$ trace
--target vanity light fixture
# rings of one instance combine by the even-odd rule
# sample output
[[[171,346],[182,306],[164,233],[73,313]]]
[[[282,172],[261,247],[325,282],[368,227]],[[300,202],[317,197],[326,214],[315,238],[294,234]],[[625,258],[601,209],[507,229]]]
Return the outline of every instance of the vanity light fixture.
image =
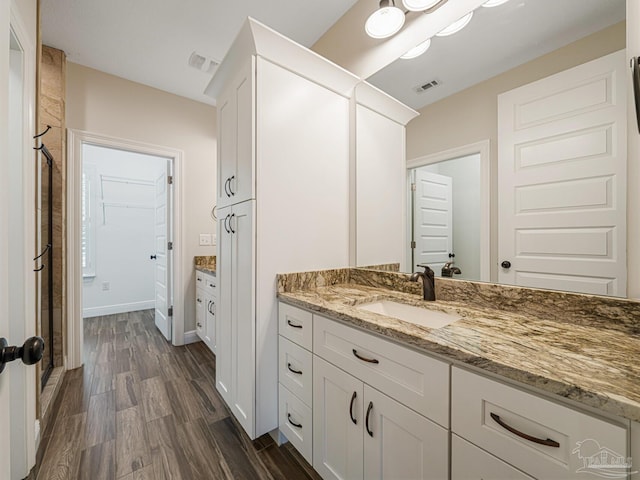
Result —
[[[473,10],[466,15],[451,24],[447,27],[435,35],[438,36],[448,36],[456,33],[463,29],[470,21],[473,15]]]
[[[408,51],[399,58],[404,59],[412,59],[417,57],[421,55],[426,52],[429,48],[431,43],[431,39],[427,39],[427,40],[419,44]]]
[[[410,11],[415,12],[423,11],[432,8],[442,0],[401,0],[405,8]]]
[[[510,0],[489,0],[483,4],[482,3],[482,7],[490,8],[499,6],[505,3]]]
[[[378,39],[390,37],[399,31],[405,23],[405,13],[399,8],[395,6],[395,0],[380,0],[379,5],[379,9],[369,16],[365,24],[365,31],[370,37]]]

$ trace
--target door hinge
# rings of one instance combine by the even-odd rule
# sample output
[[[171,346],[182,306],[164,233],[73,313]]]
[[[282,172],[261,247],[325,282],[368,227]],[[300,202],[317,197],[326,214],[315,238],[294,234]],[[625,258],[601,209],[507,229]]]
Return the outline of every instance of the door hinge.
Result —
[[[168,250],[173,250],[173,242],[168,242],[167,246]]]
[[[415,241],[411,241],[410,244],[410,248],[415,249],[416,247],[416,243]]]
[[[174,176],[170,175],[168,176],[167,177],[167,181],[169,185],[173,184],[173,177]]]
[[[172,306],[168,308],[168,316],[171,317],[173,316],[173,306]]]
[[[417,184],[413,183],[411,185],[411,191],[416,191],[416,185]]]

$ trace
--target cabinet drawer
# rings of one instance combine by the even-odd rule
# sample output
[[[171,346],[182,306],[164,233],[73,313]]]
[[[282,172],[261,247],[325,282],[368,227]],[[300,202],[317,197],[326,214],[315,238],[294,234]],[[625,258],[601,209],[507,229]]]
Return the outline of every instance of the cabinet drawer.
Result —
[[[586,467],[591,456],[602,453],[626,457],[628,453],[626,428],[545,399],[516,388],[458,368],[452,368],[452,431],[462,437],[531,475],[538,478],[594,478]]]
[[[308,406],[312,406],[312,353],[304,349],[290,341],[283,336],[279,336],[279,382],[283,384],[289,391],[297,396]]]
[[[279,322],[279,333],[298,345],[310,351],[312,347],[312,314],[306,311],[289,305],[281,302],[280,301],[278,310]]]
[[[404,347],[354,328],[346,326],[318,315],[314,315],[313,352],[368,384],[391,396],[404,405],[446,427],[449,425],[449,365]]]
[[[312,424],[312,410],[280,383],[279,388],[279,429],[304,458],[311,464],[313,460],[312,455],[313,451],[312,444],[313,431]]]
[[[454,434],[452,437],[452,443],[451,480],[481,480],[485,479],[498,480],[534,480],[534,479],[501,460],[462,439]]]
[[[216,277],[206,274],[204,277],[204,288],[210,295],[217,296],[217,282]]]

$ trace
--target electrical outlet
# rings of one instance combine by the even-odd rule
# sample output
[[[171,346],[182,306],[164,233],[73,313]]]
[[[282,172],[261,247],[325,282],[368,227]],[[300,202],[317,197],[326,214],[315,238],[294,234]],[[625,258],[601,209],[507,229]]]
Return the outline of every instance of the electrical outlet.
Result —
[[[212,241],[212,245],[214,246],[217,245],[217,234],[211,234]]]
[[[199,237],[199,245],[202,246],[208,246],[212,245],[212,238],[211,234],[200,234]]]
[[[110,282],[103,282],[102,285],[102,290],[105,291],[109,291],[110,289]]]

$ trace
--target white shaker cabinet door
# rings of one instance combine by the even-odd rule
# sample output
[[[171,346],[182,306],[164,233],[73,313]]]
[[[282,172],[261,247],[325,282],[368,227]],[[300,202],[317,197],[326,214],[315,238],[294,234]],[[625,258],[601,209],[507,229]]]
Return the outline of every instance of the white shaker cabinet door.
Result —
[[[231,381],[231,399],[230,406],[235,416],[250,437],[254,439],[255,387],[255,300],[255,245],[254,212],[255,200],[232,206],[231,216],[228,221],[228,228],[231,232]]]
[[[428,479],[439,480],[448,478],[448,431],[438,425],[365,384],[364,389],[365,430],[364,435],[364,477],[368,480],[384,479],[391,480],[409,479],[414,480],[423,480]]]
[[[363,426],[364,422],[363,401],[363,383],[355,378],[314,355],[313,362],[313,468],[326,480],[333,479],[348,480],[363,479]]]
[[[240,203],[255,197],[254,193],[255,138],[254,113],[255,97],[255,74],[254,59],[252,56],[218,99],[218,183],[217,187],[219,207]]]
[[[217,318],[215,323],[217,343],[216,362],[216,388],[227,404],[231,403],[231,321],[232,307],[231,303],[232,297],[231,293],[232,285],[232,236],[227,224],[231,215],[231,207],[218,209],[218,228],[217,237],[218,241],[217,260],[218,298]]]

